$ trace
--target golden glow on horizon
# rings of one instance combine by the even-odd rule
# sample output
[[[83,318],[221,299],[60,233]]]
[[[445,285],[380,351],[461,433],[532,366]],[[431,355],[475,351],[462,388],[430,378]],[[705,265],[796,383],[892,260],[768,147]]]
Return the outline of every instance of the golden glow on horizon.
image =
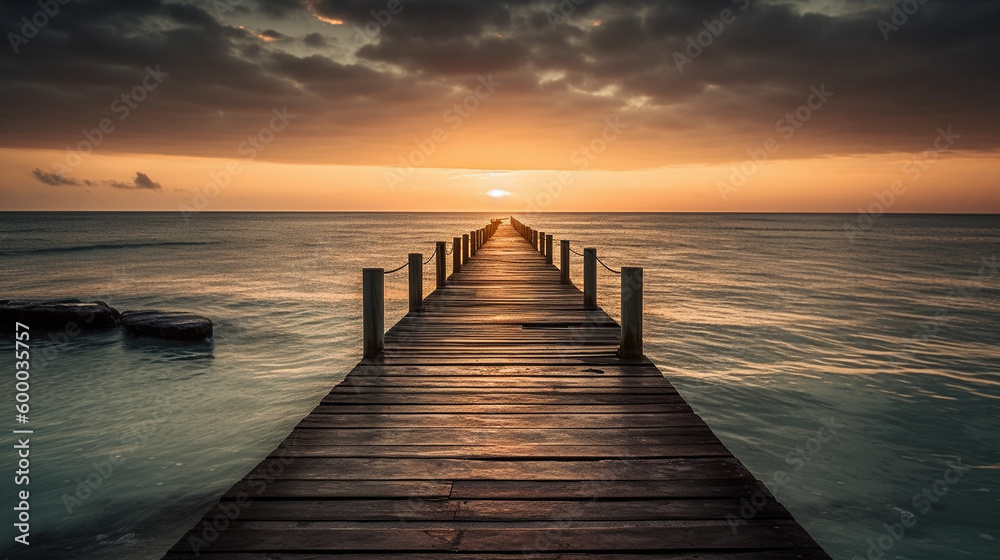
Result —
[[[861,157],[771,161],[724,200],[717,184],[728,179],[732,168],[729,164],[676,166],[636,171],[594,170],[495,170],[418,168],[404,181],[390,188],[385,174],[393,169],[377,166],[336,166],[155,155],[92,154],[64,178],[76,180],[80,185],[47,186],[30,174],[35,167],[47,173],[66,153],[58,151],[0,149],[0,167],[24,172],[7,174],[0,182],[1,210],[143,210],[176,211],[186,208],[208,211],[421,211],[548,212],[855,212],[872,204],[896,180],[905,180],[905,193],[896,196],[889,213],[1000,213],[1000,194],[989,178],[1000,175],[1000,159],[950,155],[935,162],[914,182],[902,171],[911,154],[895,154]],[[139,170],[163,186],[158,190],[116,189],[104,181],[129,182]],[[227,164],[238,164],[240,174],[224,174]]]

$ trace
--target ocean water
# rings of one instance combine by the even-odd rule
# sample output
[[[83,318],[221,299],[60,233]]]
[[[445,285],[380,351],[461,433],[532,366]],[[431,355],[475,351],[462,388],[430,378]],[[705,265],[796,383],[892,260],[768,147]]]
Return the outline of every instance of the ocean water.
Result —
[[[766,484],[829,553],[837,559],[868,558],[939,560],[1000,558],[1000,247],[1000,218],[988,216],[884,216],[852,239],[843,231],[848,215],[515,214],[519,219],[582,248],[593,246],[609,265],[645,267],[645,351],[740,459]],[[15,558],[159,558],[221,493],[250,470],[359,361],[362,266],[398,267],[410,251],[431,254],[433,244],[487,223],[488,214],[272,214],[0,213],[0,298],[61,297],[103,300],[120,309],[190,310],[214,319],[214,341],[196,345],[123,338],[119,332],[33,338],[31,390],[31,553],[10,544],[14,534],[5,528],[0,553]],[[387,326],[406,313],[406,276],[400,273],[387,278]],[[618,277],[601,270],[598,302],[617,318]],[[15,486],[4,475],[2,526],[12,527]],[[13,337],[3,334],[0,370],[13,372]],[[23,428],[13,420],[12,374],[3,392],[9,430]],[[8,434],[0,460],[4,473],[14,472],[13,436]],[[433,287],[430,266],[424,287]],[[573,278],[580,283],[579,257]]]

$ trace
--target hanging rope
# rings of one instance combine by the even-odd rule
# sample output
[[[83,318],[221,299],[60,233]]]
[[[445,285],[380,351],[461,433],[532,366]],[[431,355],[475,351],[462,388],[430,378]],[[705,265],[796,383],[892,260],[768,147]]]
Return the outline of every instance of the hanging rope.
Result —
[[[583,254],[576,251],[572,249],[572,247],[569,248],[569,249],[571,253],[572,253],[579,256],[583,256]]]
[[[595,256],[596,260],[605,268],[609,271],[615,274],[621,274],[621,272],[622,271],[613,269],[603,262],[600,258]]]
[[[435,248],[435,250],[428,258],[423,264],[426,265],[431,262],[432,258],[433,259],[437,252],[437,248]]]
[[[395,273],[400,271],[408,267],[409,263],[409,261],[408,260],[405,264],[395,269],[383,272],[387,275]]]

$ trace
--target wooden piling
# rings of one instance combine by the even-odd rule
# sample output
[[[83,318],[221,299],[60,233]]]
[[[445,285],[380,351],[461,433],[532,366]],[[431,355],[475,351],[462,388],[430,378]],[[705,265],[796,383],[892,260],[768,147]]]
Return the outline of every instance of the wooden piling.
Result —
[[[551,265],[553,262],[553,235],[547,233],[545,241],[545,249],[544,253],[546,258],[546,263]]]
[[[468,263],[470,258],[470,238],[469,234],[463,234],[462,239],[463,240],[462,253],[463,258],[462,260],[463,264]]]
[[[469,235],[470,237],[470,256],[475,256],[478,250],[476,242],[476,231],[472,230]]]
[[[423,258],[421,253],[409,253],[408,258],[409,294],[409,312],[416,312],[422,310],[423,291]]]
[[[561,240],[560,247],[561,247],[560,256],[560,269],[561,273],[560,280],[562,284],[568,284],[571,282],[570,275],[570,240]]]
[[[642,327],[643,317],[643,267],[621,267],[621,343],[619,354],[622,358],[641,358],[643,354]]]
[[[446,286],[447,275],[446,252],[446,242],[442,241],[436,243],[436,288],[442,288]]]
[[[584,288],[583,292],[584,298],[584,309],[594,309],[598,308],[597,301],[597,252],[596,248],[584,248]]]
[[[384,349],[384,268],[364,268],[363,273],[363,357],[370,358],[378,356]]]
[[[453,237],[453,247],[452,251],[453,259],[453,274],[460,272],[462,265],[462,251],[461,247],[462,243],[462,237]]]

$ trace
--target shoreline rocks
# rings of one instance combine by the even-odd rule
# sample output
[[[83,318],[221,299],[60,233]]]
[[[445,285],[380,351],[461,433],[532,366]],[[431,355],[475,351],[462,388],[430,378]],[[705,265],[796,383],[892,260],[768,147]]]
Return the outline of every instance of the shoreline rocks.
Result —
[[[181,341],[200,342],[213,337],[213,324],[210,319],[190,313],[154,310],[133,310],[121,312],[102,301],[86,302],[76,299],[45,299],[25,300],[0,300],[0,332],[14,331],[14,322],[19,322],[33,329],[64,331],[68,333],[85,330],[92,331],[113,329],[122,325],[127,335]]]
[[[129,335],[151,337],[172,340],[199,342],[212,337],[213,327],[211,320],[191,313],[150,310],[136,311],[132,310],[121,312],[122,324]]]
[[[0,300],[0,321],[2,321],[2,329],[13,328],[13,322],[19,322],[38,329],[76,330],[104,330],[113,328],[119,325],[121,318],[120,312],[101,301],[91,302],[83,302],[77,299],[52,299],[50,300]]]

